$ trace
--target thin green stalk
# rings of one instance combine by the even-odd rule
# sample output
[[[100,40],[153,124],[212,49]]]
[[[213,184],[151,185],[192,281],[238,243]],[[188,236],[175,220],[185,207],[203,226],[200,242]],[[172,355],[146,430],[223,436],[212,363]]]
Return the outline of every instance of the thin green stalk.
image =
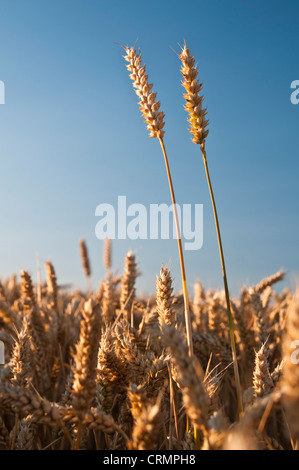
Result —
[[[79,450],[80,446],[81,437],[83,424],[81,420],[78,425],[76,440],[74,450]]]
[[[187,340],[189,355],[191,358],[193,355],[193,347],[192,332],[190,312],[186,278],[184,260],[181,238],[177,212],[176,202],[173,187],[171,175],[168,160],[163,138],[159,138],[165,162],[166,168],[169,184],[173,207],[177,235],[179,255],[180,261],[182,281],[183,288],[184,302],[185,318],[186,328]]]
[[[199,431],[196,427],[195,425],[194,427],[194,438],[195,446],[195,450],[200,450],[201,446],[201,437]]]
[[[204,141],[201,145],[202,153],[205,169],[209,190],[212,203],[216,228],[218,242],[221,262],[223,278],[227,309],[230,336],[233,362],[236,385],[237,400],[238,402],[239,415],[241,415],[243,411],[243,408],[241,396],[241,388],[238,368],[236,348],[234,334],[234,327],[232,315],[231,310],[230,298],[227,278],[224,257],[222,244],[219,224],[218,217],[214,195],[210,178],[206,156],[205,145]]]
[[[166,168],[169,184],[173,207],[176,227],[177,234],[179,255],[180,261],[183,290],[186,330],[188,349],[190,359],[194,355],[193,349],[192,328],[191,323],[191,319],[189,306],[189,302],[185,269],[183,252],[181,240],[180,229],[179,225],[175,198],[171,175],[166,151],[164,143],[163,138],[159,138],[165,162]],[[195,445],[197,450],[200,448],[200,440],[198,430],[194,426]],[[188,433],[189,427],[189,418],[186,414],[186,428]],[[202,373],[203,376],[203,370]]]

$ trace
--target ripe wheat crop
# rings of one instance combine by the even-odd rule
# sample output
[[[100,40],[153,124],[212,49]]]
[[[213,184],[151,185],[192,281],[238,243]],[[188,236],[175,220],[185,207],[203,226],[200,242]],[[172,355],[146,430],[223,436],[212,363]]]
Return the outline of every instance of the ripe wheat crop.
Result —
[[[79,251],[87,284],[87,290],[75,290],[59,284],[53,263],[45,262],[45,278],[43,283],[39,272],[37,284],[33,283],[31,273],[25,270],[0,282],[0,341],[5,347],[5,363],[0,366],[0,449],[9,450],[235,450],[282,450],[299,449],[299,367],[294,345],[299,339],[299,291],[293,292],[287,288],[279,293],[274,288],[286,274],[281,270],[252,286],[244,286],[238,296],[232,298],[229,292],[217,211],[206,159],[205,141],[208,135],[207,111],[203,106],[202,86],[197,79],[198,71],[193,57],[185,44],[179,56],[183,78],[185,104],[193,143],[199,144],[202,152],[215,220],[224,284],[224,290],[206,289],[198,280],[192,293],[188,292],[183,253],[178,223],[176,223],[182,283],[182,291],[174,292],[170,268],[161,266],[154,285],[147,290],[155,293],[145,298],[139,295],[135,280],[140,274],[136,255],[131,250],[126,254],[121,275],[112,272],[112,241],[105,239],[103,254],[104,277],[95,290],[91,282],[91,258],[84,239],[79,240]],[[165,118],[136,48],[124,47],[127,65],[150,136],[159,140],[168,178],[171,200],[176,205],[169,162],[164,143]]]
[[[70,291],[59,285],[52,262],[45,265],[46,280],[41,283],[41,300],[37,300],[35,285],[27,271],[3,280],[0,286],[0,337],[5,346],[5,364],[0,367],[0,449],[96,449],[100,450],[133,449],[203,449],[207,450],[228,449],[295,449],[299,440],[298,366],[291,361],[292,343],[299,333],[299,295],[287,289],[278,294],[274,288],[284,275],[281,271],[263,280],[255,286],[244,287],[238,296],[232,299],[232,311],[236,327],[235,334],[244,409],[240,418],[238,412],[224,290],[205,290],[198,280],[189,299],[194,352],[190,358],[186,337],[183,293],[174,293],[170,269],[162,266],[156,280],[155,293],[148,298],[139,298],[135,283],[139,266],[134,254],[130,251],[125,258],[122,276],[117,276],[109,270],[94,292]]]

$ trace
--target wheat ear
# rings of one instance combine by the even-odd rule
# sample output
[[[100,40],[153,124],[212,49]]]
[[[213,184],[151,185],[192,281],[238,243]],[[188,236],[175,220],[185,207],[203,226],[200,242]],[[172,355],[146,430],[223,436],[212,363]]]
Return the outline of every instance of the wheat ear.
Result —
[[[163,266],[160,271],[160,276],[157,276],[156,283],[156,297],[157,309],[159,317],[159,322],[161,328],[164,323],[170,326],[175,323],[175,314],[173,306],[173,298],[172,291],[173,293],[171,273],[169,269]]]
[[[182,63],[181,71],[183,76],[182,86],[187,90],[184,96],[186,103],[185,108],[189,114],[190,131],[192,135],[192,141],[196,144],[200,144],[204,163],[207,180],[213,209],[220,255],[226,301],[233,360],[236,384],[236,390],[239,412],[240,415],[243,410],[241,395],[241,390],[236,350],[233,319],[231,311],[230,298],[224,257],[218,217],[214,195],[213,191],[207,162],[205,146],[205,140],[209,132],[207,129],[208,121],[205,117],[208,111],[202,107],[203,97],[199,94],[202,90],[202,86],[197,79],[198,72],[194,58],[185,44],[179,56]]]
[[[54,309],[52,310],[57,310],[57,294],[58,296],[57,280],[55,270],[52,263],[48,260],[45,264],[46,275],[47,279],[47,286],[48,302],[49,308]]]
[[[72,404],[80,418],[88,410],[96,393],[96,373],[97,359],[100,336],[100,319],[99,310],[90,298],[84,305],[82,312],[82,317],[80,325],[80,336],[76,348],[74,359],[72,399]]]
[[[29,326],[29,322],[28,317],[24,317],[22,328],[18,335],[18,336],[15,340],[15,344],[12,353],[9,365],[13,376],[11,380],[12,384],[18,385],[24,387],[28,387],[32,379],[32,370],[31,351],[30,347]]]
[[[165,133],[163,129],[165,124],[164,120],[165,114],[160,110],[160,103],[156,98],[156,94],[152,90],[153,85],[148,83],[148,75],[146,75],[146,70],[145,65],[141,66],[141,53],[137,54],[135,47],[124,47],[126,54],[123,58],[128,62],[127,69],[130,73],[130,77],[133,81],[133,86],[137,95],[140,99],[139,103],[141,111],[150,132],[150,137],[158,138],[161,146],[165,163],[171,196],[174,214],[177,235],[179,256],[180,260],[182,282],[184,297],[185,316],[187,339],[189,351],[189,356],[193,355],[192,331],[191,324],[191,320],[189,308],[189,302],[183,252],[178,217],[175,197],[169,163],[163,138]]]
[[[268,277],[263,279],[259,284],[255,286],[255,291],[260,293],[264,291],[267,287],[272,286],[273,284],[283,280],[285,276],[285,272],[283,270],[279,270],[278,272]]]
[[[105,238],[104,242],[103,255],[103,264],[107,271],[109,273],[112,263],[112,254],[111,241],[109,238]]]
[[[24,310],[27,312],[30,308],[36,304],[36,299],[35,295],[32,281],[31,276],[27,271],[23,270],[22,270],[20,274],[21,280],[21,288],[22,298],[24,306]]]
[[[90,262],[88,254],[88,250],[84,239],[79,240],[80,254],[84,273],[87,279],[88,289],[90,292],[91,290],[91,271]]]
[[[127,320],[129,320],[133,303],[135,296],[135,282],[138,274],[136,260],[136,256],[130,251],[126,254],[125,261],[124,272],[121,283],[120,306]]]

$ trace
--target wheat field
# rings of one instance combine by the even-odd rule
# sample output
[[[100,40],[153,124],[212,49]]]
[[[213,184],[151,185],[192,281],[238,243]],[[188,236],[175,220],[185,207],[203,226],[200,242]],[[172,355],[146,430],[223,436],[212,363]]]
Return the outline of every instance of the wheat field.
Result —
[[[111,242],[105,244],[103,261],[106,268],[106,275],[95,291],[70,291],[59,285],[52,262],[45,263],[46,281],[33,284],[30,273],[24,271],[1,282],[0,289],[0,338],[5,346],[5,364],[0,366],[0,448],[8,450],[108,449],[161,450],[167,449],[204,450],[264,449],[277,450],[296,449],[299,437],[298,366],[292,361],[293,343],[299,336],[299,296],[287,289],[278,294],[274,285],[284,278],[284,272],[280,271],[254,286],[244,287],[237,298],[231,300],[242,391],[243,413],[238,415],[225,297],[222,290],[205,290],[199,281],[195,284],[190,301],[194,355],[190,358],[186,341],[183,294],[173,292],[171,271],[163,265],[156,280],[155,294],[148,298],[140,298],[134,284],[139,273],[136,257],[131,251],[126,254],[122,276],[113,274],[111,268]],[[82,266],[87,278],[91,274],[86,243],[80,240]]]
[[[205,144],[208,133],[207,111],[203,106],[202,86],[197,79],[198,69],[185,43],[179,56],[182,63],[183,85],[192,141],[199,146],[203,157],[215,221],[224,285],[223,290],[207,289],[198,280],[192,292],[188,291],[182,246],[178,222],[176,226],[183,292],[174,292],[170,268],[162,265],[156,279],[156,285],[147,289],[155,294],[145,298],[137,293],[136,280],[140,274],[136,255],[131,250],[126,254],[121,275],[112,271],[112,245],[109,239],[105,240],[103,255],[105,275],[96,289],[92,289],[89,251],[84,239],[79,240],[79,251],[86,280],[86,290],[73,290],[59,284],[52,261],[45,262],[45,279],[43,283],[38,270],[37,282],[33,284],[32,273],[25,270],[2,281],[0,285],[0,340],[5,350],[5,361],[0,367],[0,450],[284,450],[299,449],[299,369],[296,350],[299,340],[299,292],[287,288],[278,294],[275,286],[286,277],[282,270],[250,286],[244,286],[236,298],[230,298],[216,205],[207,163]],[[172,202],[175,208],[175,198],[168,158],[164,142],[164,115],[141,62],[141,54],[134,48],[124,47],[128,70],[139,99],[139,106],[151,136],[160,142],[167,173]]]

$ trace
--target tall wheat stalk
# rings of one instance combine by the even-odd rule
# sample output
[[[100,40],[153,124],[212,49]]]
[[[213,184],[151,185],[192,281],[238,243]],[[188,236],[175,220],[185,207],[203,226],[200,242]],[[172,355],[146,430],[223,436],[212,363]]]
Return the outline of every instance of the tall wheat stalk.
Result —
[[[203,97],[200,93],[202,90],[202,86],[197,79],[198,72],[194,58],[190,53],[185,43],[179,56],[182,63],[181,71],[183,76],[182,86],[187,90],[184,96],[186,103],[185,108],[189,115],[188,122],[191,124],[189,130],[192,135],[192,141],[196,144],[200,145],[212,204],[216,228],[222,271],[226,301],[233,361],[236,385],[236,389],[239,412],[240,415],[243,410],[241,396],[241,390],[234,333],[234,328],[226,270],[222,243],[219,223],[217,210],[207,162],[205,146],[205,140],[209,132],[207,128],[209,122],[206,118],[207,110],[202,107]]]
[[[137,95],[140,99],[139,103],[141,111],[150,132],[150,137],[158,138],[163,153],[166,169],[173,207],[174,215],[178,244],[184,300],[185,319],[186,327],[188,350],[191,357],[193,356],[193,348],[191,322],[189,307],[189,303],[187,285],[182,245],[176,203],[169,163],[163,139],[165,131],[163,129],[165,124],[164,120],[165,114],[161,111],[159,111],[160,103],[156,98],[156,94],[152,90],[153,85],[148,83],[148,75],[146,75],[146,70],[145,65],[141,66],[141,53],[137,54],[135,47],[124,47],[126,54],[123,58],[128,62],[127,69],[130,73],[130,77],[133,81],[133,86]]]

